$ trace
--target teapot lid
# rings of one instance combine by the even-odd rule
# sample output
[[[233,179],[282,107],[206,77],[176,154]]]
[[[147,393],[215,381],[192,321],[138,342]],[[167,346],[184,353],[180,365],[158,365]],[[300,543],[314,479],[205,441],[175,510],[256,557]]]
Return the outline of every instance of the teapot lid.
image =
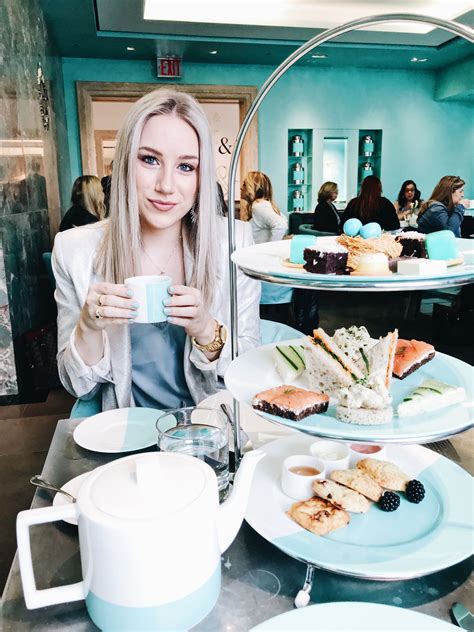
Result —
[[[212,470],[207,464],[196,458],[180,454],[157,452],[130,456],[120,459],[98,469],[95,476],[91,476],[83,487],[89,490],[89,499],[97,510],[112,517],[126,519],[143,519],[168,515],[187,507],[200,496],[214,477]]]

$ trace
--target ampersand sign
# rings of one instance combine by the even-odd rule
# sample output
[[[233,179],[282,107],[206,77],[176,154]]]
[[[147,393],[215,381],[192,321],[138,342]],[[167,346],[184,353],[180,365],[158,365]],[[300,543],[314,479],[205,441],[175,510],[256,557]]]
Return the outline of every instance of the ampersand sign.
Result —
[[[220,145],[218,149],[219,153],[223,155],[224,154],[231,154],[231,146],[229,143],[229,139],[226,137],[222,137],[220,141]]]

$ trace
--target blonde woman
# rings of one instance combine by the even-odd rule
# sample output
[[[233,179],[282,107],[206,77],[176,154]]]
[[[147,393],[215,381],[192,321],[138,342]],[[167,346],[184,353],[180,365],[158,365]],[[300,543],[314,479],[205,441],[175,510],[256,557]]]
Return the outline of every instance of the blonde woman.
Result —
[[[253,171],[248,173],[241,187],[241,193],[242,205],[241,218],[247,220],[251,225],[255,244],[281,240],[287,232],[288,224],[286,217],[282,214],[273,199],[273,191],[271,182],[268,176],[261,172]],[[293,290],[283,286],[262,282],[260,314],[262,318],[285,323],[289,322],[289,309],[293,294]]]
[[[102,383],[102,409],[135,405],[162,408],[192,404],[217,391],[230,359],[230,345],[227,334],[230,320],[227,225],[218,208],[215,169],[209,125],[201,106],[190,95],[161,88],[141,98],[130,110],[118,135],[111,191],[110,216],[103,222],[56,235],[53,265],[57,283],[56,298],[58,306],[58,363],[61,380],[69,392],[78,397],[91,398]],[[155,324],[134,324],[138,304],[123,284],[128,276],[165,274],[172,277],[169,299],[164,300],[168,322]],[[241,352],[259,344],[259,284],[238,272],[239,318],[239,348]],[[236,247],[252,244],[251,227],[237,221]]]
[[[61,222],[59,230],[62,231],[75,227],[94,223],[104,219],[106,212],[104,200],[104,194],[101,182],[96,176],[90,175],[77,177],[72,188],[71,200],[72,206],[66,213]]]
[[[418,231],[425,233],[429,233],[441,230],[451,230],[457,238],[461,236],[461,224],[464,218],[465,206],[468,202],[464,199],[464,186],[465,182],[458,176],[444,176],[437,184],[428,200],[422,204],[421,208],[418,215]]]
[[[244,202],[241,218],[250,221],[252,228],[255,243],[260,243],[281,240],[287,231],[288,225],[287,219],[281,212],[273,199],[273,191],[271,182],[268,176],[261,172],[253,171],[248,173],[241,187],[241,197]]]

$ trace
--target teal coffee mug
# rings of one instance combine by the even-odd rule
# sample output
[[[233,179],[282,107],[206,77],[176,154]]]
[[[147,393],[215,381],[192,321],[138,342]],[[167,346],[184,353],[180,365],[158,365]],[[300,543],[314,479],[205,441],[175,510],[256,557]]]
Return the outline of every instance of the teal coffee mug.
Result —
[[[164,307],[163,300],[169,297],[168,289],[172,281],[171,277],[162,275],[143,275],[129,278],[125,280],[126,287],[133,292],[133,298],[139,305],[137,310],[138,314],[134,321],[136,323],[153,323],[162,322],[167,320],[167,316],[164,312]]]

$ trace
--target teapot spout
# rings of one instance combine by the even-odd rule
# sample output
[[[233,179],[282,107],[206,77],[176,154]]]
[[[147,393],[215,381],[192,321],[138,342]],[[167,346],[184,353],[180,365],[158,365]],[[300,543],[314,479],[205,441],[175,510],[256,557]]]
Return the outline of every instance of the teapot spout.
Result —
[[[244,455],[234,479],[233,488],[230,495],[226,501],[220,505],[218,516],[218,532],[219,544],[221,553],[225,552],[235,538],[239,530],[245,515],[249,495],[255,469],[259,461],[266,455],[262,450],[254,450]]]

